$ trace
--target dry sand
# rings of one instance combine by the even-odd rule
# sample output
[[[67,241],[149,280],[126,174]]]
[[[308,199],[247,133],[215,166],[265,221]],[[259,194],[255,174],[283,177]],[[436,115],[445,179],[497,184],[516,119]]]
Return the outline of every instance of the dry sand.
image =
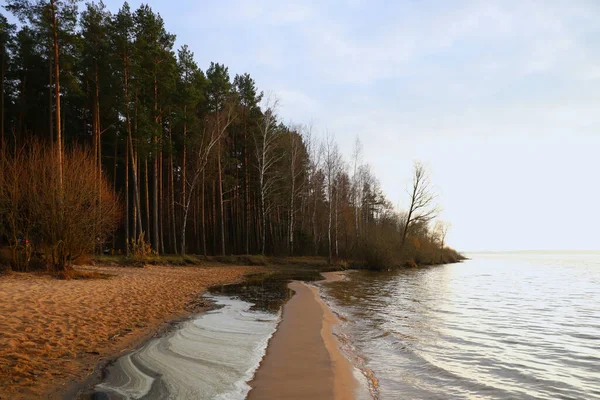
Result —
[[[353,368],[341,352],[337,341],[333,335],[333,327],[338,321],[327,305],[320,299],[317,288],[301,282],[293,282],[288,285],[296,294],[283,306],[283,319],[270,342],[265,356],[250,385],[252,389],[249,393],[248,400],[294,399],[345,400],[353,399],[358,383],[352,374]],[[343,277],[338,273],[324,274],[327,280],[339,280]]]
[[[207,287],[238,280],[245,274],[258,269],[250,267],[172,267],[153,266],[145,268],[97,267],[77,267],[79,269],[116,275],[108,279],[64,281],[41,275],[15,274],[0,277],[0,400],[48,397],[55,398],[65,391],[69,384],[80,381],[93,372],[97,365],[147,338],[169,320],[174,320],[190,313],[192,304]]]

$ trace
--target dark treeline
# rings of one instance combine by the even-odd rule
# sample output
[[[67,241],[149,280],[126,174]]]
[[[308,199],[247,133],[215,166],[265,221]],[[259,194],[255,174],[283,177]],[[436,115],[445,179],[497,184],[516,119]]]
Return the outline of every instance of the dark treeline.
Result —
[[[332,136],[319,142],[307,126],[285,125],[277,115],[277,101],[264,97],[249,74],[230,76],[227,66],[212,62],[205,71],[200,69],[187,45],[174,49],[175,36],[165,30],[163,19],[146,4],[133,11],[127,3],[114,14],[101,3],[87,3],[81,11],[74,0],[8,0],[5,9],[21,22],[13,26],[0,14],[0,34],[2,101],[0,144],[4,150],[32,138],[65,147],[82,146],[92,149],[98,176],[103,174],[124,203],[123,222],[105,245],[126,252],[133,238],[144,238],[157,253],[191,253],[209,255],[237,254],[318,255],[370,260],[370,264],[390,264],[381,253],[423,262],[435,262],[445,257],[445,224],[432,224],[436,215],[423,167],[416,165],[414,178],[419,186],[411,188],[411,208],[405,212],[396,213],[367,165],[361,162],[359,141],[351,158],[345,162]]]

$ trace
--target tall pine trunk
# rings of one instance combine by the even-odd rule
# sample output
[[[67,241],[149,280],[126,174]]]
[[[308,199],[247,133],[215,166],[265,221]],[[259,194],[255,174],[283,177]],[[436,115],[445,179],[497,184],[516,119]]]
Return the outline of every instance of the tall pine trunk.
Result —
[[[219,225],[221,244],[221,255],[225,255],[225,226],[224,221],[225,217],[224,212],[223,185],[222,172],[221,153],[220,138],[217,150],[218,154],[217,158],[218,166],[218,184],[219,206],[220,215]]]
[[[328,259],[330,265],[332,262],[332,211],[333,211],[331,195],[331,191],[329,191],[329,199],[328,203],[329,207],[328,218]]]
[[[125,155],[125,252],[128,257],[129,255],[129,251],[130,229],[130,216],[129,211],[130,207],[129,192],[129,153],[126,148]]]
[[[335,218],[335,227],[334,225],[335,233],[335,256],[337,257],[339,256],[338,237],[338,191],[338,187],[335,191],[335,208],[334,212]]]
[[[5,53],[3,50],[2,57],[0,67],[0,83],[1,87],[0,94],[1,92],[0,107],[0,150],[4,150],[5,146],[5,109],[4,111],[5,105],[5,82],[4,84],[5,76]]]
[[[314,256],[318,255],[318,247],[317,222],[316,218],[317,212],[317,205],[318,201],[316,188],[315,187],[314,194],[314,206],[312,216],[313,235],[314,249]]]
[[[158,151],[158,197],[159,203],[158,208],[159,246],[161,255],[165,253],[164,246],[164,232],[165,228],[164,221],[164,176],[163,159],[163,155],[162,151]]]
[[[203,254],[206,258],[207,255],[206,240],[205,215],[205,173],[203,170],[202,175],[202,182],[201,205],[201,226],[202,248]]]
[[[118,150],[118,137],[119,136],[115,135],[115,139],[113,144],[114,148],[113,159],[113,189],[116,193],[117,191],[117,185],[118,155],[119,157]]]
[[[247,121],[246,110],[244,107],[244,172],[245,188],[244,192],[245,200],[244,205],[245,239],[245,253],[248,254],[250,253],[249,247],[250,227],[250,215],[249,192],[249,168],[247,136]]]
[[[99,94],[99,90],[98,71],[96,65],[95,78],[95,94],[94,99],[95,117],[96,121],[95,124],[96,134],[97,164],[97,176],[96,184],[98,208],[100,213],[101,207],[101,193],[102,171],[102,159],[101,136],[100,117]],[[99,243],[100,248],[100,252],[102,252],[101,243]]]
[[[48,64],[49,75],[48,79],[49,83],[48,89],[49,93],[49,104],[48,108],[49,126],[49,142],[53,144],[55,140],[54,135],[54,116],[53,112],[54,94],[53,96],[54,90],[53,91],[54,83],[54,79],[53,74],[54,70],[53,65],[53,56],[51,52],[48,56],[48,60],[49,66]]]
[[[138,237],[137,235],[138,217],[137,217],[140,212],[139,207],[139,198],[137,201],[136,198],[139,194],[139,192],[136,187],[137,177],[135,165],[136,162],[131,160],[134,156],[130,156],[130,161],[132,165],[132,173],[134,185],[133,189],[134,193],[134,198],[132,210],[133,210],[133,230],[132,234],[135,241]],[[141,228],[141,219],[139,219],[140,225]],[[140,228],[140,232],[142,231]]]
[[[217,229],[217,213],[216,209],[217,199],[217,193],[216,182],[213,180],[212,190],[213,194],[212,199],[213,197],[212,206],[212,233],[213,243],[212,251],[214,255],[217,251],[217,243],[216,241],[217,237],[216,233]]]
[[[146,156],[144,161],[145,169],[145,197],[146,203],[145,207],[146,215],[146,234],[150,242],[151,240],[150,235],[151,235],[150,212],[150,202],[149,179],[148,160]]]
[[[176,224],[175,203],[174,176],[173,141],[172,137],[171,124],[169,124],[169,138],[171,147],[170,158],[169,172],[170,190],[170,208],[172,231],[172,238],[173,242],[172,244],[174,253],[177,253]],[[185,248],[183,245],[182,248],[181,255],[185,254]],[[182,243],[184,239],[186,238],[182,238]]]
[[[54,62],[55,110],[56,137],[57,149],[57,160],[59,172],[59,178],[60,192],[62,197],[63,183],[63,141],[61,131],[61,119],[60,78],[59,52],[58,33],[58,26],[56,16],[56,11],[55,0],[50,0],[51,9],[52,29],[54,53]]]
[[[233,137],[235,138],[233,147],[236,159],[235,176],[235,184],[233,193],[234,199],[231,208],[232,212],[231,231],[230,237],[232,238],[233,244],[233,253],[239,254],[240,231],[239,226],[240,225],[239,220],[239,163],[237,159],[238,149],[238,133]]]
[[[289,226],[289,237],[288,235],[289,243],[289,255],[293,257],[294,251],[294,211],[294,195],[295,187],[294,176],[294,172],[293,161],[292,164],[292,169],[291,190],[290,203]]]
[[[160,252],[159,244],[160,246],[159,233],[159,176],[159,141],[158,139],[159,131],[158,127],[155,127],[155,134],[153,138],[153,184],[153,201],[152,203],[153,207],[152,211],[153,221],[153,235],[151,235],[155,251]],[[156,72],[156,63],[155,61],[154,80],[154,111],[155,119],[154,121],[157,126],[158,123],[158,86]]]
[[[140,186],[138,177],[137,158],[134,151],[131,127],[129,120],[129,114],[127,111],[126,118],[126,123],[128,127],[128,153],[131,165],[131,169],[133,181],[134,203],[133,214],[134,218],[133,233],[134,239],[137,240],[138,228],[140,235],[143,231],[141,213]]]
[[[138,164],[136,154],[134,150],[129,101],[129,59],[126,53],[123,57],[124,67],[124,100],[126,104],[125,109],[125,119],[128,137],[127,140],[127,152],[131,165],[131,170],[133,181],[134,204],[133,205],[133,234],[134,240],[137,240],[138,228],[140,234],[143,232],[141,212],[140,187],[138,176]],[[129,237],[125,238],[128,242]],[[127,182],[129,177],[127,173]]]
[[[182,190],[181,191],[181,204],[185,204],[187,197],[186,198],[187,180],[187,105],[184,105],[184,113],[183,136],[183,142],[182,163],[181,174],[182,178],[181,185]],[[185,243],[182,246],[182,255],[185,250]],[[182,220],[182,224],[187,222]],[[187,217],[183,216],[181,217],[185,219]],[[186,238],[182,238],[182,242],[183,240]],[[173,171],[170,172],[173,173]]]

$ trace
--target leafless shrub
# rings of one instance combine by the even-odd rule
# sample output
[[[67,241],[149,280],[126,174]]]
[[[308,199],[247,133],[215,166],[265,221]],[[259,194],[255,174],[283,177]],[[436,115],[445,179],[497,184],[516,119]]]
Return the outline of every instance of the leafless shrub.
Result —
[[[0,156],[0,234],[8,240],[10,253],[9,266],[18,271],[27,271],[31,257],[30,233],[31,223],[31,216],[28,199],[30,166],[26,163],[27,157],[26,147],[15,147],[11,149],[3,147]]]
[[[104,177],[97,174],[96,161],[91,151],[75,148],[64,153],[63,164],[63,179],[56,157],[56,152],[38,142],[29,144],[11,154],[4,154],[3,161],[0,165],[0,181],[5,190],[0,190],[1,223],[4,235],[8,237],[12,247],[18,250],[23,238],[29,240],[25,243],[31,250],[31,242],[38,248],[49,270],[55,273],[62,274],[71,269],[71,261],[84,254],[93,251],[96,246],[104,242],[114,229],[120,218],[121,206],[117,197]]]

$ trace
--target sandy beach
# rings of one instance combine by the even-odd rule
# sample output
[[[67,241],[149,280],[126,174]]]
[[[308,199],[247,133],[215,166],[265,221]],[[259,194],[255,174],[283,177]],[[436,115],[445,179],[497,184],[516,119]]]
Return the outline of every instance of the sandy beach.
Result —
[[[283,306],[283,318],[276,332],[270,341],[266,354],[250,385],[252,389],[249,393],[248,400],[275,399],[325,399],[345,400],[355,398],[355,391],[358,385],[352,373],[353,367],[340,351],[337,341],[333,334],[333,326],[339,321],[318,295],[318,289],[305,283],[295,281],[288,285],[296,294]],[[343,277],[338,273],[325,273],[326,280],[337,280]]]
[[[144,268],[100,267],[77,267],[85,271],[105,273],[114,276],[104,279],[63,281],[42,275],[16,273],[0,277],[0,399],[60,398],[72,383],[83,381],[97,366],[145,340],[167,323],[199,310],[203,307],[197,300],[199,295],[210,286],[239,280],[246,273],[257,271],[257,267],[178,267],[152,266]]]

